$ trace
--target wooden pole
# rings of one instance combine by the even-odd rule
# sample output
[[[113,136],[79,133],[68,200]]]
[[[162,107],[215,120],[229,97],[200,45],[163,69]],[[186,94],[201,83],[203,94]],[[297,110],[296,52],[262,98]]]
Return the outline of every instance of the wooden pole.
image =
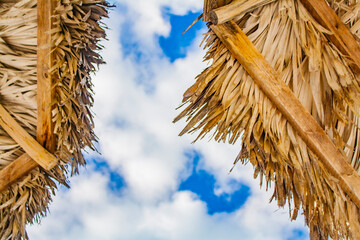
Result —
[[[54,91],[52,77],[50,71],[53,63],[51,51],[52,44],[50,31],[52,26],[51,18],[56,1],[54,0],[38,0],[37,7],[38,18],[37,21],[38,26],[37,29],[37,42],[38,46],[37,55],[37,108],[38,112],[37,127],[37,140],[51,152],[55,152],[55,140],[53,132],[52,114],[54,98]]]
[[[296,97],[288,86],[281,80],[277,74],[255,47],[234,21],[223,24],[210,26],[212,29],[232,54],[239,62],[249,74],[258,86],[289,122],[307,145],[311,151],[313,151],[329,172],[340,181],[340,185],[353,202],[360,208],[360,177],[335,146],[331,140],[324,131]]]
[[[1,192],[7,189],[11,184],[15,182],[20,178],[31,171],[33,169],[39,166],[39,164],[32,159],[28,154],[24,154],[10,164],[0,171],[0,192]]]
[[[350,62],[352,69],[358,73],[360,72],[360,47],[354,36],[337,15],[333,9],[327,4],[325,0],[300,0],[300,1],[314,19],[325,28],[329,30],[332,33],[325,36],[338,48],[341,53],[351,58],[352,62]],[[207,3],[206,8],[204,7],[204,14],[206,9],[207,13],[207,18],[203,17],[204,21],[210,21],[214,24],[221,24],[233,19],[234,18],[239,15],[275,1],[275,0],[235,0],[230,3],[221,7],[213,4]],[[211,10],[209,6],[214,7]]]
[[[233,19],[237,16],[249,11],[253,10],[257,8],[265,5],[275,1],[276,0],[235,0],[231,2],[231,3],[221,7],[215,8],[209,12],[209,21],[210,21],[214,24],[221,24]]]
[[[327,37],[344,55],[348,56],[352,59],[353,63],[351,63],[352,69],[359,73],[360,71],[360,48],[358,43],[350,31],[343,23],[332,8],[323,0],[299,0],[307,10],[312,17],[325,28],[331,31],[332,34],[327,35]]]
[[[221,7],[231,2],[231,0],[204,0],[203,15],[203,21],[207,21],[206,22],[210,21],[210,19],[209,12],[213,9]]]
[[[18,124],[16,120],[11,117],[11,116],[0,103],[0,124],[5,131],[22,147],[27,154],[41,166],[45,169],[49,170],[54,167],[57,163],[57,158],[49,152],[42,146],[24,129]]]
[[[54,91],[52,87],[52,78],[50,72],[52,64],[51,46],[52,46],[50,31],[52,26],[51,19],[57,0],[38,0],[37,3],[37,82],[37,106],[38,110],[37,129],[37,142],[33,144],[38,145],[42,144],[49,152],[53,153],[55,149],[55,141],[53,133],[52,114],[52,107],[54,96]],[[35,158],[26,153],[0,171],[0,192],[5,190],[13,183],[28,173],[35,168],[39,166],[38,162],[34,161]],[[48,153],[44,164],[39,164],[47,170],[49,170],[55,166],[58,160],[53,155]]]

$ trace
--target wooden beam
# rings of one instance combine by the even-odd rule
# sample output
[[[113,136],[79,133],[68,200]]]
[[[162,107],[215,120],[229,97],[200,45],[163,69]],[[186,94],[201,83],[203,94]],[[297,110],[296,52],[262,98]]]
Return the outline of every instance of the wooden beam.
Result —
[[[20,178],[28,173],[35,168],[39,166],[39,164],[33,160],[32,159],[28,154],[24,154],[10,164],[8,165],[0,171],[0,193],[8,188],[11,184],[15,182]]]
[[[360,47],[353,35],[340,19],[332,8],[327,4],[325,0],[299,0],[313,18],[320,24],[331,32],[333,34],[326,34],[327,38],[338,48],[341,53],[351,58],[352,62],[350,64],[353,70],[359,73],[360,71]],[[245,12],[250,11],[258,7],[274,2],[276,0],[233,0],[231,3],[221,7],[212,5],[214,10],[209,10],[209,7],[206,8],[208,12],[206,21],[210,21],[214,24],[221,24],[226,22]],[[207,4],[208,7],[211,4]]]
[[[233,21],[224,24],[211,26],[212,29],[232,54],[247,71],[254,81],[289,122],[301,137],[307,145],[316,155],[330,173],[340,181],[340,185],[356,205],[360,208],[360,177],[347,161],[316,121],[295,96],[289,87],[280,79],[278,75],[262,56],[236,23]]]
[[[203,21],[207,21],[206,22],[210,21],[209,12],[214,9],[217,8],[221,7],[231,2],[231,0],[204,0],[203,13]]]
[[[235,0],[228,4],[217,8],[212,10],[209,12],[208,21],[210,21],[214,24],[221,24],[233,19],[237,16],[249,11],[253,10],[257,8],[265,5],[275,1],[276,0]]]
[[[27,154],[41,166],[45,169],[49,170],[55,166],[58,162],[56,157],[50,153],[42,146],[24,129],[18,124],[16,120],[11,117],[11,116],[0,103],[0,124],[5,131],[22,147]]]
[[[4,191],[13,183],[40,165],[45,169],[49,170],[57,164],[57,158],[45,150],[48,149],[51,153],[55,151],[55,139],[53,135],[52,114],[51,114],[54,95],[52,84],[52,78],[49,70],[51,69],[52,63],[50,29],[51,31],[51,17],[53,13],[56,2],[56,0],[38,0],[37,5],[37,86],[37,106],[38,110],[37,129],[37,142],[27,135],[25,139],[18,139],[18,141],[25,141],[25,143],[19,144],[26,152],[34,154],[24,154],[0,171],[0,192]],[[8,115],[6,119],[11,121],[9,128],[16,136],[20,134],[16,132],[20,126],[13,126],[17,122]],[[1,106],[3,114],[7,115],[8,113]],[[46,149],[43,148],[39,143],[43,144]],[[3,121],[4,126],[9,124]],[[26,135],[22,130],[19,131]]]
[[[324,27],[329,30],[333,33],[325,36],[345,55],[350,57],[352,61],[351,66],[353,70],[359,73],[360,71],[360,48],[358,43],[350,31],[343,23],[332,8],[323,0],[300,0],[300,1],[314,19]]]
[[[54,91],[52,77],[50,71],[53,63],[51,51],[52,47],[51,35],[50,33],[52,25],[51,18],[57,0],[38,0],[37,7],[37,42],[38,46],[37,53],[37,108],[38,112],[37,127],[37,138],[38,142],[51,152],[55,152],[55,140],[53,132],[52,114],[54,98]]]

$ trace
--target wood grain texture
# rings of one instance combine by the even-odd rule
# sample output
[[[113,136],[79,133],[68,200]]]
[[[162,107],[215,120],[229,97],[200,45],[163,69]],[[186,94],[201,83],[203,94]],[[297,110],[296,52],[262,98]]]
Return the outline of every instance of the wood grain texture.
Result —
[[[359,73],[360,71],[360,49],[359,45],[350,31],[343,23],[332,8],[323,0],[299,0],[307,10],[312,17],[325,28],[331,31],[332,34],[327,35],[327,38],[345,55],[350,57],[352,61],[351,66],[353,70]]]
[[[0,171],[0,192],[1,192],[7,189],[11,184],[15,182],[20,178],[28,173],[35,168],[39,166],[39,164],[32,159],[29,155],[25,153],[17,159]]]
[[[56,1],[52,0],[39,0],[37,7],[38,20],[37,37],[38,50],[37,51],[37,110],[38,108],[37,138],[38,142],[51,152],[55,152],[55,141],[53,133],[52,114],[54,94],[54,90],[52,87],[53,81],[50,72],[52,62],[51,45],[52,45],[50,32],[51,28],[51,18]]]
[[[0,108],[0,123],[8,133],[25,151],[26,153],[0,171],[0,192],[8,188],[13,183],[40,165],[46,170],[52,169],[58,162],[55,156],[47,151],[55,152],[55,140],[53,136],[52,113],[51,114],[54,92],[52,88],[52,81],[50,71],[52,65],[51,44],[51,38],[50,34],[51,26],[51,16],[53,12],[55,4],[55,0],[38,0],[37,7],[37,43],[38,47],[37,52],[37,106],[38,110],[37,129],[37,141],[32,138],[10,115],[1,105]],[[44,145],[42,147],[40,143]]]
[[[49,170],[54,167],[57,163],[57,158],[49,152],[42,146],[24,129],[18,124],[16,120],[12,118],[5,108],[0,104],[0,124],[3,128],[14,140],[16,142],[22,147],[27,154],[41,166],[45,169]]]
[[[231,2],[231,0],[204,0],[203,15],[203,21],[207,22],[210,21],[210,17],[209,15],[210,11],[216,8],[222,7],[223,6]]]
[[[215,8],[209,12],[208,16],[210,21],[214,24],[221,24],[233,19],[234,18],[239,15],[243,14],[245,12],[251,11],[257,8],[265,5],[275,1],[276,0],[233,0],[232,2],[228,4],[221,7]]]
[[[205,21],[206,22],[210,20],[210,19],[208,15],[208,13],[212,10],[214,5],[216,2],[216,0],[204,0],[203,11],[203,21]]]
[[[255,47],[234,21],[230,21],[224,24],[211,26],[212,29],[232,54],[244,68],[264,93],[285,117],[307,145],[316,155],[330,173],[340,181],[340,185],[358,207],[360,207],[360,177],[346,160],[344,156],[340,153],[331,140],[307,110],[302,105],[287,85],[281,80],[277,74]]]

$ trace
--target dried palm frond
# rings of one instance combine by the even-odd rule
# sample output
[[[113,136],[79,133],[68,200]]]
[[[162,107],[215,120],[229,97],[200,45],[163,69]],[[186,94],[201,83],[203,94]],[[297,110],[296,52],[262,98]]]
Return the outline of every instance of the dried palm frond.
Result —
[[[0,239],[28,239],[24,226],[29,223],[39,222],[41,217],[46,214],[48,204],[57,187],[56,182],[66,185],[69,168],[72,174],[78,172],[78,166],[86,164],[80,150],[86,147],[94,148],[93,143],[96,139],[93,130],[94,126],[90,109],[93,103],[90,73],[96,70],[96,65],[103,63],[98,51],[103,47],[97,42],[105,37],[105,27],[100,20],[108,15],[107,10],[109,6],[104,0],[71,0],[69,1],[57,1],[56,11],[54,17],[54,28],[52,32],[53,50],[55,64],[52,70],[53,77],[57,80],[54,86],[56,94],[54,105],[53,118],[57,143],[55,155],[60,159],[59,165],[49,172],[36,168],[29,174],[0,194]],[[22,0],[0,4],[0,101],[23,128],[36,138],[37,112],[36,92],[37,88],[36,66],[37,60],[37,17],[36,0]],[[12,140],[4,130],[0,128],[0,168],[3,168],[23,154],[24,152],[19,145]]]
[[[102,47],[98,42],[106,37],[105,31],[106,27],[100,22],[101,19],[108,16],[107,8],[110,6],[103,0],[71,0],[58,4],[55,10],[56,14],[54,23],[57,27],[53,29],[54,49],[54,59],[53,74],[58,81],[55,85],[56,97],[57,102],[53,114],[53,121],[55,124],[55,132],[58,137],[57,142],[57,152],[61,159],[64,159],[66,164],[70,163],[72,168],[71,173],[78,173],[78,165],[84,165],[85,161],[80,150],[87,146],[94,150],[93,141],[97,141],[93,131],[94,125],[90,109],[93,105],[92,88],[90,73],[96,70],[96,66],[104,62],[98,52]]]
[[[187,116],[188,123],[180,135],[200,130],[197,140],[212,132],[215,141],[227,141],[233,145],[240,138],[242,148],[234,163],[251,161],[255,168],[254,177],[260,177],[261,185],[265,177],[267,187],[271,181],[275,183],[273,198],[277,200],[279,206],[289,205],[291,218],[296,219],[298,212],[302,207],[306,222],[309,226],[313,235],[325,240],[329,236],[334,239],[347,238],[356,239],[360,238],[359,209],[343,192],[338,182],[323,166],[280,112],[264,94],[215,34],[211,30],[205,36],[206,60],[212,60],[212,64],[197,77],[196,83],[185,92],[183,101],[187,106],[175,121]],[[351,62],[332,44],[326,38],[327,31],[311,17],[298,0],[278,0],[272,3],[245,12],[235,19],[237,23],[274,69],[279,73],[280,77],[291,89],[295,95],[308,110],[356,170],[360,172],[359,149],[360,136],[359,127],[359,111],[360,75],[353,72],[350,67]],[[345,1],[329,0],[328,2],[356,37],[360,37],[359,27],[360,21],[359,9],[360,5],[357,1]],[[252,3],[256,5],[258,1],[243,1]]]

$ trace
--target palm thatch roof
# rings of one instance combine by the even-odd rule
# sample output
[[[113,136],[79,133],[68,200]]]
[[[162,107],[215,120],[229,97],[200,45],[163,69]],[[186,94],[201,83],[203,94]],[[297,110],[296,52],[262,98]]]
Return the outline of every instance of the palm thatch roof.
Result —
[[[254,178],[259,177],[261,186],[265,180],[267,190],[273,182],[274,188],[272,200],[276,200],[279,206],[289,205],[289,213],[292,220],[297,218],[298,213],[301,209],[309,226],[311,239],[360,239],[359,193],[360,151],[359,147],[360,137],[359,125],[360,121],[360,77],[359,73],[360,39],[360,3],[356,0],[214,0],[205,0],[203,18],[208,22],[209,32],[205,34],[204,45],[207,51],[204,59],[212,63],[197,77],[196,81],[184,94],[183,111],[174,121],[186,117],[188,123],[180,134],[199,132],[197,139],[209,134],[216,140],[239,145],[240,152],[234,162],[251,163],[254,167]]]
[[[26,224],[37,222],[45,215],[50,201],[59,183],[67,186],[67,178],[78,171],[78,167],[85,164],[81,150],[87,147],[94,149],[93,142],[97,140],[93,130],[94,125],[90,108],[93,104],[91,74],[103,61],[98,52],[102,48],[98,41],[105,38],[105,27],[101,22],[102,18],[107,17],[109,5],[103,0],[6,0],[0,2],[0,170],[0,239],[28,239],[25,229]]]

